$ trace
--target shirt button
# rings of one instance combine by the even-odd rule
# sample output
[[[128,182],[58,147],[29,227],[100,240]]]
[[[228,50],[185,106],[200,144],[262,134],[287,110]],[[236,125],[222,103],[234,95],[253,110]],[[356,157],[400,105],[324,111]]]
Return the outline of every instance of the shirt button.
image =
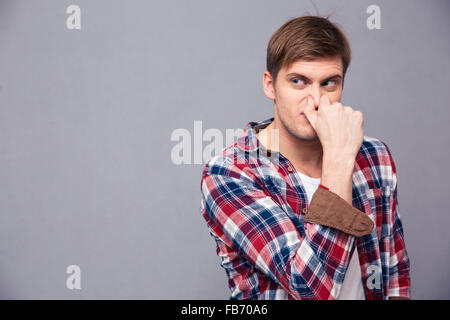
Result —
[[[287,169],[290,173],[291,172],[293,171],[292,167],[288,167]]]
[[[303,208],[302,212],[305,214],[306,214],[307,210],[307,208]]]

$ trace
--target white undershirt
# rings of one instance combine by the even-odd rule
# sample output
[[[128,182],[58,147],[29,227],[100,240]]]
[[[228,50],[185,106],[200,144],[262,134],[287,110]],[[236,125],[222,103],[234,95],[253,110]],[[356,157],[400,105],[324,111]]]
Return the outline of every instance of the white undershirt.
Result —
[[[337,299],[340,300],[365,300],[365,295],[362,283],[361,271],[357,252],[357,248],[355,248],[350,261],[349,266],[345,275],[344,281],[341,288],[340,294]],[[299,171],[296,171],[300,177],[306,192],[307,196],[308,204],[310,203],[313,195],[319,186],[321,178],[312,178],[304,174]]]

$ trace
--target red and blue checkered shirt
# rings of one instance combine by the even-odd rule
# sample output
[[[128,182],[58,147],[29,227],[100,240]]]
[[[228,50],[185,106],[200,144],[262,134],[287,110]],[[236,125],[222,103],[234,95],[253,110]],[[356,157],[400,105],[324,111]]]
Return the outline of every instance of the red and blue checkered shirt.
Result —
[[[271,118],[259,123],[249,122],[242,136],[224,149],[221,155],[213,157],[204,167],[201,183],[202,198],[200,208],[209,230],[217,245],[217,253],[226,272],[231,293],[230,299],[336,299],[339,295],[352,253],[357,249],[366,299],[385,299],[395,296],[410,297],[410,264],[405,246],[403,230],[397,200],[397,179],[396,168],[388,147],[380,140],[365,136],[356,160],[352,178],[352,205],[368,215],[376,225],[371,233],[358,238],[333,228],[305,221],[305,211],[308,207],[307,196],[300,177],[289,160],[280,153],[275,156],[261,152],[261,146],[256,136],[255,126],[263,127],[272,122]]]

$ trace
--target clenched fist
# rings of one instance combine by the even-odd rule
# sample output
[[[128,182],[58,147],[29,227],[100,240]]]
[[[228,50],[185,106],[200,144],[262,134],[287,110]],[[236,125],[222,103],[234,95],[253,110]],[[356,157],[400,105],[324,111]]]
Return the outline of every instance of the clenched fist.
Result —
[[[315,131],[321,143],[324,154],[326,153],[337,156],[341,159],[350,159],[354,161],[363,141],[364,131],[364,121],[362,113],[358,110],[354,110],[348,106],[343,106],[339,101],[331,104],[327,95],[322,95],[318,109],[319,110],[315,110],[313,99],[310,97],[307,98],[307,105],[303,112]]]

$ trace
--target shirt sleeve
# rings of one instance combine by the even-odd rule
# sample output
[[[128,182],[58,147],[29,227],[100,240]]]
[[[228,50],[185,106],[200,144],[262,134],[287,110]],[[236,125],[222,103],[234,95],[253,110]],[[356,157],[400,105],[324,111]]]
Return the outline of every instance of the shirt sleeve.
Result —
[[[334,299],[338,297],[349,262],[349,255],[355,238],[349,234],[327,226],[306,221],[302,224],[303,230],[299,231],[283,207],[277,204],[265,190],[259,187],[249,172],[223,160],[221,164],[217,162],[204,171],[201,184],[203,198],[205,205],[203,215],[209,225],[216,229],[222,240],[234,248],[253,265],[283,288],[295,299]]]
[[[391,194],[390,202],[392,210],[391,211],[390,246],[389,274],[388,298],[399,297],[410,298],[410,261],[406,249],[403,228],[399,210],[397,195],[397,178],[396,167],[388,147],[385,145],[389,155],[392,169],[393,188]]]

